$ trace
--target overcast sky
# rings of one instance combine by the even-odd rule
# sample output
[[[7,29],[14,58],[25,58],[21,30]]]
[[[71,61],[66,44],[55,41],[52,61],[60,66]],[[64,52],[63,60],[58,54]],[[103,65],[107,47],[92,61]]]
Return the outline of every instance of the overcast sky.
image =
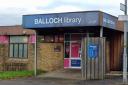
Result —
[[[124,3],[124,0],[0,0],[0,26],[11,25],[18,25],[22,24],[22,15],[31,14],[36,14],[53,13],[64,12],[81,11],[88,11],[88,10],[92,11],[94,10],[98,10],[109,13],[110,14],[117,16],[123,14],[122,10],[121,12],[120,9],[120,3]]]

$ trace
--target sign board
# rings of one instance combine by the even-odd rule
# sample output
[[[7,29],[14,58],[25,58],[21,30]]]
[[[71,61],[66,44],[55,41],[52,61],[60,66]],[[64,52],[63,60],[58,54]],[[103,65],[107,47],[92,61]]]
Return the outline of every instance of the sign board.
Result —
[[[28,15],[24,15],[23,18],[23,27],[26,28],[35,28],[35,29],[39,28],[43,29],[41,28],[46,28],[61,27],[66,27],[81,26],[99,26],[99,13],[101,12],[72,12],[74,13],[70,12],[72,13],[62,13],[46,14],[42,14]]]
[[[116,25],[118,20],[118,18],[105,13],[103,13],[103,24],[101,24],[105,27],[109,28],[116,29]]]
[[[120,10],[125,12],[125,5],[121,3],[120,4]]]
[[[71,59],[71,67],[81,67],[81,60],[79,59]]]
[[[118,20],[123,21],[128,21],[128,15],[119,15],[118,18]]]
[[[89,44],[88,47],[87,54],[88,52],[88,57],[91,58],[96,58],[98,55],[98,51],[99,53],[98,49],[98,45],[94,44]]]
[[[51,28],[53,29],[57,27],[74,27],[78,26],[76,27],[85,26],[101,26],[113,29],[116,29],[116,25],[118,20],[118,18],[113,16],[106,13],[103,13],[99,11],[86,11],[88,12],[82,11],[84,12],[76,12],[60,13],[45,14],[41,14],[27,15],[23,15],[22,24],[23,28],[38,29],[46,29]],[[102,17],[103,15],[103,18],[100,19],[100,17]]]

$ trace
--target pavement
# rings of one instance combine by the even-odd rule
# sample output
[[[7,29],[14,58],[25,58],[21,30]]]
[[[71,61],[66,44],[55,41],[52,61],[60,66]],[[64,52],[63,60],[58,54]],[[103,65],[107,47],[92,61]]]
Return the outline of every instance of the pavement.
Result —
[[[69,80],[65,79],[61,79],[49,78],[20,78],[22,79],[18,79],[6,80],[0,80],[0,85],[122,85],[122,79],[120,78],[111,79],[99,80],[87,80],[89,81],[85,80],[78,80],[70,79],[72,80],[67,79]]]
[[[54,71],[41,75],[40,75],[37,77],[44,79],[53,81],[51,80],[55,80],[54,83],[56,81],[57,84],[57,81],[63,82],[67,82],[66,85],[69,85],[67,84],[72,85],[122,85],[122,75],[117,75],[113,73],[121,74],[116,72],[108,74],[107,74],[105,79],[103,80],[83,80],[81,77],[81,71],[79,70],[69,70],[59,69],[61,70]],[[115,75],[110,75],[113,74]]]
[[[36,76],[38,77],[22,78],[17,79],[5,80],[0,80],[0,85],[122,85],[122,77],[120,76],[110,76],[103,80],[82,80],[81,77],[80,70],[57,70],[59,71],[50,72],[42,75]]]
[[[72,79],[81,80],[81,71],[79,70],[68,70],[60,69],[55,71],[54,71],[43,74],[38,76],[38,77],[45,78],[54,78],[57,79],[55,78],[64,79]]]

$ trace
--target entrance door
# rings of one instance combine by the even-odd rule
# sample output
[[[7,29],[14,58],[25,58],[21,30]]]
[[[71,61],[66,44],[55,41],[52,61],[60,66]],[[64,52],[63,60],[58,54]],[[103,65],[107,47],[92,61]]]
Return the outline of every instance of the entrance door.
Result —
[[[81,52],[80,54],[81,50],[81,43],[82,35],[84,34],[65,34],[65,44],[64,42],[65,46],[65,51],[64,64],[64,68],[70,68],[77,69],[81,69]]]

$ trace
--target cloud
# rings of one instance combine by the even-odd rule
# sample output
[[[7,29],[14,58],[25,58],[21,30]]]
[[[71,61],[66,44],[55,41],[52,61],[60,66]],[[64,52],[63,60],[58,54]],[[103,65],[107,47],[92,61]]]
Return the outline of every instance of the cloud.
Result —
[[[1,4],[0,2],[0,17],[1,15],[0,20],[3,20],[1,21],[0,21],[0,25],[21,24],[22,16],[22,15],[31,14],[38,14],[51,13],[66,12],[81,11],[96,10],[100,10],[111,14],[117,16],[121,14],[123,14],[124,13],[120,11],[120,5],[121,1],[123,4],[123,0],[0,0]],[[10,20],[16,20],[14,21],[10,22],[12,21]]]
[[[46,6],[52,3],[54,1],[52,0],[44,0],[46,1],[40,0],[10,0],[12,1],[8,0],[0,0],[0,3],[1,1],[0,7],[5,7],[3,8],[10,7],[24,7],[29,8],[34,7],[39,5]]]
[[[10,18],[9,15],[4,14],[5,15],[0,15],[0,26],[13,25],[17,25],[21,24],[21,17],[15,14],[11,14],[10,16],[11,16]]]
[[[84,11],[86,9],[82,9],[82,8],[69,5],[63,5],[58,7],[57,7],[53,9],[51,9],[51,13],[53,10],[55,13],[64,12],[69,12],[80,11]]]
[[[85,11],[88,10],[99,10],[107,12],[116,16],[118,16],[118,15],[123,13],[120,11],[120,3],[124,3],[123,0],[58,0],[59,3],[62,3],[68,5],[66,4],[70,5],[81,8],[81,9],[85,9]]]

